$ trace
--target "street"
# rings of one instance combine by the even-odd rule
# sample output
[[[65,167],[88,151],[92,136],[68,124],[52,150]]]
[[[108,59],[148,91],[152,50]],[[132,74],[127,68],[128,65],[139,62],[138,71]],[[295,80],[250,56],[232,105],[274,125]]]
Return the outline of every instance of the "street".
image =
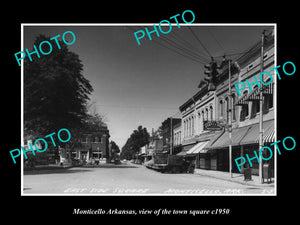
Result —
[[[227,195],[236,194],[234,195],[252,194],[259,195],[274,194],[274,187],[260,187],[247,185],[195,174],[172,174],[162,173],[143,167],[145,166],[128,163],[119,165],[105,164],[95,167],[77,167],[49,170],[38,170],[26,171],[23,177],[23,194],[37,194],[41,195],[46,194],[79,195],[132,195],[153,195],[157,194],[162,195]]]

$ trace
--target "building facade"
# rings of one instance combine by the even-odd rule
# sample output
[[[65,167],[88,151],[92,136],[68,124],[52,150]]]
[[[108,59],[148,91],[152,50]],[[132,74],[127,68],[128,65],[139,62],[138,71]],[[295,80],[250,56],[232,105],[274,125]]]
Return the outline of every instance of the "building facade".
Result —
[[[163,152],[166,153],[174,154],[174,132],[174,127],[176,127],[181,123],[181,119],[179,118],[168,117],[165,121],[162,122],[162,138],[163,148]]]
[[[79,146],[73,149],[72,153],[71,158],[76,158],[86,162],[88,162],[91,160],[106,160],[106,162],[110,162],[111,155],[112,155],[109,143],[109,137],[110,137],[108,128],[107,127],[103,127],[97,131],[93,131],[83,134],[82,135]]]
[[[236,59],[240,69],[231,75],[231,96],[229,95],[228,68],[219,76],[219,81],[216,86],[216,110],[217,120],[222,121],[228,125],[230,115],[229,110],[231,108],[232,134],[232,163],[232,172],[240,172],[234,162],[235,158],[248,154],[250,158],[255,156],[254,151],[258,153],[259,147],[259,116],[260,110],[259,95],[259,91],[263,91],[263,127],[264,145],[268,145],[275,141],[274,119],[274,81],[276,78],[274,71],[271,71],[272,77],[266,76],[262,78],[264,83],[271,83],[265,87],[259,80],[260,75],[261,43],[259,42],[248,51],[249,52]],[[214,143],[206,148],[218,151],[218,170],[229,171],[229,156],[228,152],[229,146],[229,132],[227,128],[223,135],[217,139]],[[263,63],[264,64],[263,71],[268,71],[275,66],[274,61],[274,36],[270,35],[265,42],[264,48]],[[234,85],[239,82],[245,82],[246,86],[242,91],[240,97]],[[257,161],[253,159],[251,169],[253,174],[258,175],[258,171],[259,165]],[[270,163],[272,170],[274,170],[274,160],[267,162]],[[242,166],[242,172],[245,167],[250,167],[247,163]]]
[[[275,70],[271,71],[272,77],[266,76],[262,78],[264,83],[271,83],[266,87],[259,81],[260,69],[261,42],[258,42],[244,54],[231,63],[231,94],[229,94],[229,64],[227,59],[225,66],[217,76],[215,84],[215,90],[209,90],[207,82],[201,85],[199,91],[183,104],[179,108],[182,116],[181,137],[182,150],[181,155],[192,154],[196,156],[196,168],[229,171],[229,147],[230,143],[229,134],[229,128],[231,131],[232,137],[231,141],[232,145],[232,172],[239,172],[237,167],[234,162],[235,158],[248,154],[250,158],[254,156],[253,150],[258,152],[259,128],[259,92],[262,87],[263,94],[263,135],[264,145],[268,145],[275,141],[274,118],[274,82],[276,78]],[[264,64],[263,71],[270,71],[271,68],[275,67],[274,62],[275,57],[274,52],[274,37],[272,33],[265,39],[263,60]],[[242,91],[240,97],[234,85],[239,82],[245,82],[247,85],[247,79],[249,83]],[[258,174],[258,162],[253,159],[253,165],[251,166],[252,174]],[[268,163],[274,172],[274,163],[271,159]],[[242,168],[241,172],[250,165],[245,164]],[[259,80],[256,82],[255,77]],[[231,127],[229,123],[231,120]]]

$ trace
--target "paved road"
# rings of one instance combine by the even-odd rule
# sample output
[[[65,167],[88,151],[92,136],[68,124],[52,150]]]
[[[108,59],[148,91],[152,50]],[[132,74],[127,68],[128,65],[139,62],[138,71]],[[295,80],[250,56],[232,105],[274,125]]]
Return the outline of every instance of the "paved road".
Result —
[[[79,194],[83,195],[98,194],[111,195],[121,194],[150,195],[161,194],[166,195],[170,194],[183,195],[193,195],[238,194],[269,194],[273,193],[273,187],[256,187],[194,174],[165,174],[148,169],[140,165],[128,164],[119,165],[103,165],[100,167],[76,167],[65,169],[29,171],[23,176],[23,184],[24,195],[29,194],[61,194],[65,195],[72,194]]]

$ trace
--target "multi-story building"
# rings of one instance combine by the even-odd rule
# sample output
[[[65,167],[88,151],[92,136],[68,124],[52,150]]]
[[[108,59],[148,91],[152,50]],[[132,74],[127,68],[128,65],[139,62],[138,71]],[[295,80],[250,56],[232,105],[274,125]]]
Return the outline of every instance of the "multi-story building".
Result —
[[[199,87],[199,91],[179,107],[180,111],[182,115],[182,152],[179,153],[179,155],[194,155],[196,158],[196,168],[209,168],[215,163],[211,161],[211,157],[207,157],[208,153],[204,148],[215,134],[220,132],[219,129],[209,129],[216,117],[216,100],[215,92],[208,89],[208,83],[202,83]]]
[[[232,163],[235,158],[248,154],[250,158],[255,156],[254,151],[258,152],[259,148],[258,144],[259,138],[259,94],[260,88],[263,88],[263,127],[264,145],[268,145],[274,141],[274,100],[273,96],[274,80],[277,78],[273,71],[271,71],[273,77],[271,82],[268,86],[264,86],[259,80],[260,70],[260,65],[261,43],[259,42],[237,60],[236,61],[241,69],[232,74],[231,79],[231,87],[232,91],[230,102],[229,87],[229,73],[228,67],[219,75],[216,87],[216,119],[228,125],[229,117],[229,108],[231,108],[232,130]],[[215,150],[217,153],[217,170],[229,171],[229,157],[228,153],[229,145],[229,132],[227,128],[222,135],[219,137],[210,145],[206,146],[208,150]],[[270,35],[265,41],[264,49],[265,49],[263,58],[264,64],[263,71],[270,71],[274,66],[274,36]],[[242,92],[242,97],[240,97],[234,85],[239,82],[245,82],[246,87]],[[258,164],[257,160],[252,160],[252,174],[258,174]],[[265,75],[263,82],[268,84],[271,78]],[[239,172],[235,164],[231,166],[233,172]],[[273,168],[273,161],[270,160],[271,167]],[[247,164],[242,166],[242,173],[244,168]],[[255,79],[257,77],[257,83]],[[248,80],[249,86],[246,80]],[[231,101],[231,106],[229,105]]]
[[[84,161],[88,161],[92,159],[106,159],[107,163],[108,161],[109,163],[111,154],[109,146],[109,131],[106,126],[103,126],[102,128],[97,131],[92,131],[88,133],[84,134],[82,134],[81,141],[81,145],[75,148],[72,153],[72,158],[76,158],[80,159]]]
[[[162,136],[163,148],[163,152],[167,153],[174,154],[172,151],[174,150],[174,144],[173,135],[174,127],[181,123],[181,119],[179,118],[168,117],[165,121],[162,122]]]
[[[181,152],[182,148],[182,137],[181,124],[181,120],[180,122],[174,125],[173,128],[173,154],[177,154],[177,153]]]
[[[259,95],[260,87],[265,86],[259,81],[261,44],[259,42],[236,60],[237,69],[231,69],[231,95],[229,95],[229,76],[228,63],[217,77],[215,85],[215,90],[209,90],[207,83],[203,82],[199,87],[199,91],[179,107],[182,115],[182,151],[179,155],[192,154],[196,156],[196,167],[216,170],[229,171],[229,147],[230,143],[228,129],[231,129],[232,139],[232,161],[234,164],[234,159],[248,154],[250,158],[254,156],[253,150],[258,151],[259,129]],[[271,72],[273,78],[271,84],[264,87],[263,93],[263,113],[264,145],[268,145],[274,141],[274,96],[273,92],[275,76],[274,70]],[[274,67],[274,35],[269,35],[265,40],[263,61],[264,59],[264,71],[268,71]],[[250,85],[251,89],[247,86],[242,93],[243,97],[239,97],[234,85],[239,82],[246,82],[247,78]],[[258,162],[253,159],[252,174],[258,174]],[[231,108],[231,115],[232,127],[228,126],[230,113],[228,113]],[[263,81],[267,84],[270,80],[270,76],[265,76]],[[233,172],[239,172],[235,164],[231,166]],[[258,82],[255,82],[254,76],[258,77]],[[271,167],[273,168],[273,161],[270,160]],[[242,169],[243,173],[243,168],[248,165],[245,164]]]

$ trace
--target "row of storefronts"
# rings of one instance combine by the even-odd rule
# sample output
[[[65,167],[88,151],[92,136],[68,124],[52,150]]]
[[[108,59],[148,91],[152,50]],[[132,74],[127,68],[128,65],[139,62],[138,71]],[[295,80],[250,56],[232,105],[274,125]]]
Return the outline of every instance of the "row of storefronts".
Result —
[[[169,154],[188,155],[193,155],[196,159],[196,168],[214,170],[229,171],[229,146],[232,145],[232,162],[234,163],[234,159],[248,154],[249,157],[254,156],[253,152],[259,150],[259,115],[260,111],[259,98],[260,91],[263,91],[263,144],[268,146],[275,141],[275,106],[274,92],[276,76],[273,71],[271,73],[273,77],[272,82],[261,90],[255,81],[254,77],[260,75],[260,62],[261,56],[260,41],[244,54],[235,60],[235,65],[238,65],[238,69],[231,71],[231,81],[229,85],[229,66],[225,67],[219,75],[214,90],[210,90],[207,83],[201,81],[198,91],[179,107],[181,114],[181,118],[169,118],[163,122],[166,137],[162,137],[164,146],[163,150]],[[270,35],[266,40],[264,46],[263,66],[264,71],[269,71],[269,69],[275,67],[274,61],[275,57],[274,52],[274,36]],[[243,91],[241,98],[236,90],[234,85],[238,82],[246,81],[246,78],[252,86],[250,90],[248,85]],[[252,174],[257,175],[259,166],[257,160],[252,160],[253,164],[251,168]],[[264,163],[268,163],[274,175],[274,158]],[[232,166],[232,172],[239,172],[238,167],[234,164]],[[246,163],[242,166],[241,173],[250,165]],[[269,82],[270,77],[266,77],[265,83]],[[231,86],[231,94],[229,94],[229,86]],[[231,132],[231,140],[229,137]]]

